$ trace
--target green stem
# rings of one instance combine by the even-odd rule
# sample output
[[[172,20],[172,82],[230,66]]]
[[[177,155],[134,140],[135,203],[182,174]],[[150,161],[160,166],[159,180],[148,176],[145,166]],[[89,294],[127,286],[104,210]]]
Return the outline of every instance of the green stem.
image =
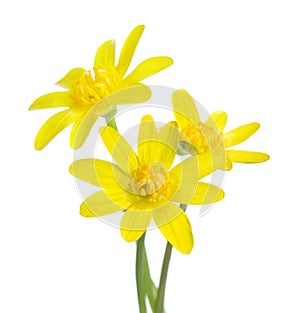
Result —
[[[144,243],[145,239],[145,232],[137,242],[136,263],[136,277],[137,289],[139,308],[140,313],[147,313],[146,304],[146,296],[144,278],[144,273],[145,251],[145,247]]]
[[[107,125],[113,128],[117,131],[118,131],[115,119],[113,118],[106,118],[106,121]]]
[[[170,262],[172,251],[172,246],[168,241],[165,251],[162,267],[158,291],[155,313],[163,313],[164,311],[164,302],[166,285],[168,270]],[[180,205],[180,206],[184,212],[186,209],[187,205],[183,204]]]

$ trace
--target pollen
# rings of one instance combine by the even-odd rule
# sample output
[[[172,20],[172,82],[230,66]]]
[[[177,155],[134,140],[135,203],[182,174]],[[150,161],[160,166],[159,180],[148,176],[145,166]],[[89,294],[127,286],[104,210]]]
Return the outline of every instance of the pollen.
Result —
[[[224,149],[223,139],[221,134],[217,132],[214,128],[204,123],[200,123],[196,125],[194,124],[189,124],[185,126],[182,130],[181,143],[185,149],[187,147],[184,143],[188,143],[192,145],[193,150],[198,154],[209,152],[222,152]]]
[[[140,197],[145,197],[148,201],[152,202],[156,202],[165,197],[169,194],[170,190],[171,181],[169,180],[169,176],[163,164],[159,162],[155,162],[150,165],[140,165],[137,169],[132,172],[132,178],[128,185],[130,193],[137,195],[140,199]]]
[[[110,94],[118,89],[121,81],[121,79],[114,67],[105,67],[101,66],[99,67],[94,67],[93,71],[86,71],[78,80],[74,82],[71,95],[74,101],[78,107],[87,108],[91,107]]]

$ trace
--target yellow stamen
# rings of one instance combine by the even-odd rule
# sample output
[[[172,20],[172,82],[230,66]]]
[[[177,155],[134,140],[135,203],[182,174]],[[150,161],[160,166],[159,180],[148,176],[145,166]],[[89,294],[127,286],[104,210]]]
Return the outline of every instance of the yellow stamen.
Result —
[[[165,197],[169,194],[171,181],[169,180],[169,176],[163,164],[155,162],[150,165],[142,165],[132,172],[132,178],[128,185],[129,187],[129,191],[139,197],[145,197],[148,201],[152,202],[156,202]]]
[[[224,150],[224,146],[223,141],[222,134],[218,133],[214,128],[204,123],[200,123],[196,125],[194,124],[190,124],[186,126],[182,129],[182,136],[181,141],[185,149],[187,147],[183,144],[186,142],[192,144],[192,147],[197,154],[205,153],[210,151],[213,152],[220,152]]]
[[[90,70],[86,72],[74,83],[72,90],[72,97],[75,103],[79,106],[88,108],[94,105],[107,96],[118,89],[121,79],[114,67],[107,68],[102,66],[93,68],[94,74],[93,76]]]

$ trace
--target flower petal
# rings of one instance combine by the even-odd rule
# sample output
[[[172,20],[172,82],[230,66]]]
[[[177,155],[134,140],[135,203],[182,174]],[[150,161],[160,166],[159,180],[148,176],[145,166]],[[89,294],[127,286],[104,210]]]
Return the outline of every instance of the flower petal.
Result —
[[[260,126],[259,123],[253,122],[255,123],[250,123],[239,127],[232,130],[225,134],[224,135],[224,144],[226,148],[229,147],[236,145],[246,140],[247,139],[258,130]]]
[[[114,159],[125,173],[131,173],[139,165],[137,156],[131,147],[125,139],[115,130],[109,126],[105,126],[100,130],[100,135],[106,147]]]
[[[129,66],[140,38],[144,30],[144,25],[140,25],[136,27],[135,27],[129,35],[126,40],[122,48],[120,55],[119,61],[117,67],[117,71],[122,78],[125,74]]]
[[[194,242],[193,237],[191,226],[187,217],[184,211],[172,202],[168,202],[161,208],[157,209],[153,211],[153,217],[161,232],[171,245],[175,247],[179,251],[186,254],[190,253],[193,247]]]
[[[194,188],[193,183],[191,187],[190,184],[182,184],[176,193],[172,200],[173,201],[184,204],[208,204],[213,203],[219,201],[224,198],[224,191],[220,188],[211,184],[205,183],[200,181],[196,186],[193,194],[191,194],[191,189]]]
[[[198,112],[197,108],[193,99],[188,93],[188,92],[182,89],[178,89],[180,90],[177,90],[173,93],[172,98],[173,107],[175,118],[180,128],[183,129],[185,126],[193,124],[198,124],[201,122],[199,113]]]
[[[145,164],[150,164],[155,161],[158,161],[156,160],[157,150],[157,130],[153,119],[150,115],[146,115],[142,117],[140,124],[138,139],[138,148],[137,146],[138,153],[138,157],[140,164],[144,165]]]
[[[269,160],[270,156],[267,154],[259,152],[254,152],[238,150],[226,150],[226,154],[227,158],[231,160],[232,162],[245,163],[258,163],[263,162]]]
[[[35,149],[40,150],[44,148],[58,133],[81,117],[82,111],[75,109],[68,109],[54,115],[48,119],[40,129],[36,137],[35,142]]]
[[[92,217],[103,216],[114,213],[120,211],[122,211],[124,208],[111,199],[104,191],[98,191],[90,196],[81,204],[80,209],[80,214],[85,217]]]
[[[66,107],[70,107],[73,105],[73,101],[71,97],[70,96],[70,92],[66,91],[62,91],[64,92],[54,92],[43,95],[34,101],[30,107],[29,110],[45,109],[50,108]]]
[[[173,60],[171,58],[162,56],[160,57],[155,57],[147,59],[141,63],[123,80],[122,85],[127,86],[133,85],[138,83],[144,79],[157,73],[161,71],[167,67],[173,64]]]
[[[208,125],[216,128],[221,132],[223,131],[226,125],[227,121],[227,113],[222,111],[214,111],[207,120],[206,123]]]
[[[179,135],[179,131],[176,122],[170,122],[164,126],[160,131],[158,134],[158,144],[157,142],[158,150],[158,161],[162,162],[167,170],[172,166],[177,150],[178,141]]]
[[[94,61],[94,65],[95,67],[106,66],[114,66],[115,60],[115,40],[110,40],[105,42],[104,42],[98,49],[96,53]]]
[[[58,85],[65,88],[70,89],[72,88],[74,82],[78,80],[86,71],[85,69],[81,68],[75,68],[71,70],[65,75],[65,76],[56,83]]]
[[[102,188],[114,190],[116,188],[123,188],[128,186],[129,176],[125,175],[118,166],[109,162],[103,160],[95,159],[81,159],[76,161],[71,165],[69,170],[71,174],[78,178],[94,185],[102,187]]]
[[[122,219],[120,229],[122,237],[128,242],[130,242],[138,240],[142,235],[148,227],[152,218],[152,211],[150,210],[135,210],[130,207],[131,208],[127,209]]]

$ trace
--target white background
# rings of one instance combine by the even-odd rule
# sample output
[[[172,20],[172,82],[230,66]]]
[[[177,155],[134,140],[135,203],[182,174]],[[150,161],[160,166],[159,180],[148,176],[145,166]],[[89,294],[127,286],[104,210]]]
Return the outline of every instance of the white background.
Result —
[[[103,41],[114,38],[117,42],[118,51],[132,28],[139,24],[146,24],[146,29],[132,62],[132,68],[147,57],[158,55],[169,55],[176,61],[172,67],[146,81],[150,84],[158,84],[186,89],[209,110],[221,109],[228,112],[229,118],[227,130],[252,121],[261,122],[261,128],[242,148],[270,153],[272,159],[266,163],[255,165],[235,165],[232,171],[227,173],[224,187],[227,196],[204,217],[199,217],[199,207],[191,207],[188,211],[195,237],[195,247],[189,257],[174,251],[170,267],[166,297],[167,313],[187,312],[219,313],[278,312],[299,313],[300,265],[299,244],[300,236],[299,175],[299,141],[298,116],[300,101],[300,36],[299,1],[254,0],[250,1],[92,1],[27,1],[3,2],[0,6],[1,47],[1,100],[0,123],[1,144],[0,273],[0,311],[5,313],[18,312],[138,312],[134,275],[135,245],[124,242],[117,230],[95,219],[85,219],[79,215],[80,198],[68,169],[73,156],[68,144],[69,128],[62,133],[41,152],[35,151],[33,145],[35,135],[41,125],[55,110],[28,112],[28,107],[38,96],[58,89],[53,84],[73,67],[91,68],[96,49]],[[158,231],[150,231],[146,240],[154,279],[158,280],[165,241]]]

